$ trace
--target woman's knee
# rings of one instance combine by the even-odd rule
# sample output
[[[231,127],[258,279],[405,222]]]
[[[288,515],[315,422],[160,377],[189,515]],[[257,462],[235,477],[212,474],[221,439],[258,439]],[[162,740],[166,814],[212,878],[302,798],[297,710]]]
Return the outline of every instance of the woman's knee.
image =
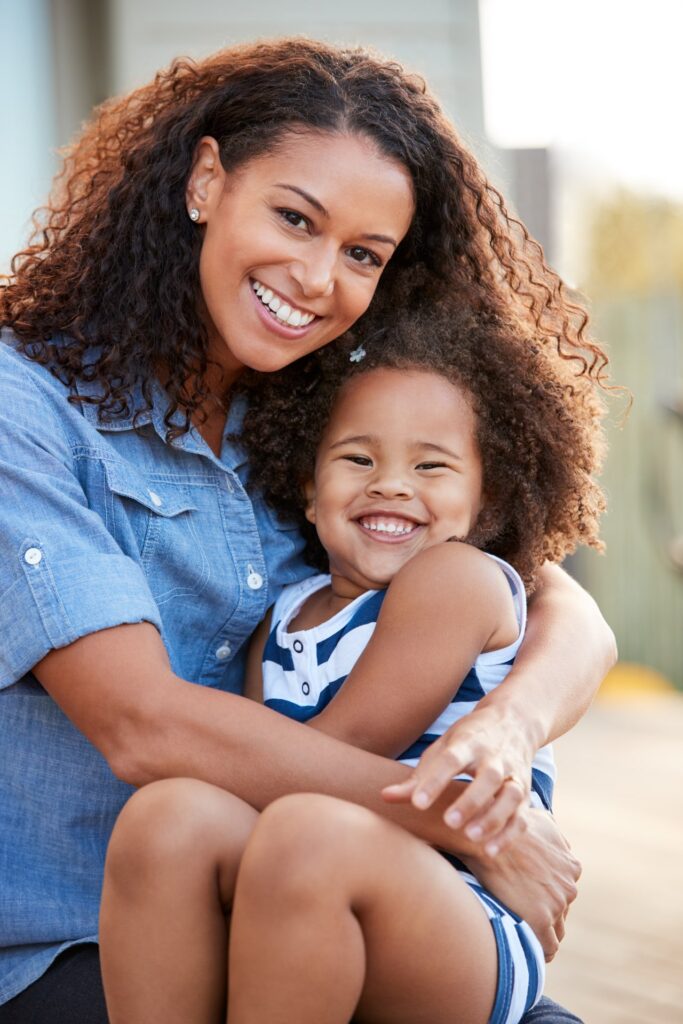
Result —
[[[151,783],[137,791],[123,808],[111,836],[107,855],[106,872],[111,881],[133,879],[142,884],[157,876],[160,870],[177,866],[186,871],[193,864],[213,862],[219,867],[222,860],[241,855],[257,818],[257,812],[237,798],[218,788],[194,779],[178,778]]]

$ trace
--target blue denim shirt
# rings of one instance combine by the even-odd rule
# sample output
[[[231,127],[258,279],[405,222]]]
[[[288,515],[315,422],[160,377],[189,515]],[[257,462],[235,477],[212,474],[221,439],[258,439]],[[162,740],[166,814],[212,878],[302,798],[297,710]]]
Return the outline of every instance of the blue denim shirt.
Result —
[[[95,939],[105,850],[116,816],[132,790],[114,777],[102,756],[72,725],[31,674],[32,667],[49,652],[92,632],[125,623],[152,622],[160,631],[175,673],[199,685],[239,692],[247,638],[284,586],[311,573],[302,560],[302,541],[295,527],[280,522],[259,497],[245,493],[246,463],[239,446],[225,440],[218,459],[194,429],[170,446],[164,442],[167,399],[160,386],[155,391],[153,409],[139,418],[136,432],[131,417],[101,424],[95,406],[69,404],[66,387],[47,370],[18,354],[5,331],[0,346],[0,799],[0,1005],[40,976],[60,951],[75,942]],[[239,429],[243,408],[234,402],[225,435]],[[82,385],[79,394],[95,394],[94,385]]]

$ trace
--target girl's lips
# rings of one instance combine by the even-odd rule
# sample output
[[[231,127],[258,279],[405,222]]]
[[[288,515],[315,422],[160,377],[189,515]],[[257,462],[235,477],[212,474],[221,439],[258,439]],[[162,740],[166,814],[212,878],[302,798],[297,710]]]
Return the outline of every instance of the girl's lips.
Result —
[[[357,526],[364,536],[374,541],[385,544],[399,544],[413,539],[425,528],[420,524],[415,523],[415,528],[406,533],[393,533],[375,530],[371,530],[363,525],[359,520],[355,520]]]
[[[299,339],[307,335],[317,324],[322,318],[317,316],[308,324],[302,327],[293,327],[282,322],[269,310],[265,307],[256,294],[250,284],[249,289],[251,299],[262,322],[274,333],[282,337],[290,339]]]

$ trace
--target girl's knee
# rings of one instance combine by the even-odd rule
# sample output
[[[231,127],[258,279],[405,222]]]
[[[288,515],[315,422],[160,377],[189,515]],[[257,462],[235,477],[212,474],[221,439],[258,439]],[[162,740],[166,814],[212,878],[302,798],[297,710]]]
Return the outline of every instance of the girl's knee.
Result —
[[[316,887],[324,881],[328,886],[330,877],[339,877],[353,860],[368,854],[377,845],[384,824],[379,817],[366,809],[335,798],[317,794],[294,794],[276,800],[262,813],[247,848],[240,871],[240,885],[252,883],[257,887],[264,885]]]
[[[177,864],[185,868],[200,861],[213,860],[219,867],[220,859],[234,851],[242,852],[257,816],[254,810],[232,795],[199,780],[180,778],[163,780],[149,784],[135,793],[122,810],[112,834],[107,855],[106,871],[110,878],[135,878],[142,883],[163,869]]]

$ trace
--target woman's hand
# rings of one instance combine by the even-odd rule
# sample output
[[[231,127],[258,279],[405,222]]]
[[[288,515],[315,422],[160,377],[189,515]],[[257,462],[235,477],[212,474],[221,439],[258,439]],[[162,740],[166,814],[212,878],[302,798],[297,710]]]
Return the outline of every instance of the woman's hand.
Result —
[[[469,714],[457,722],[427,749],[410,778],[404,782],[386,787],[381,794],[388,802],[411,802],[418,810],[430,807],[444,791],[454,776],[465,773],[472,776],[472,781],[444,813],[444,822],[454,829],[462,829],[469,839],[482,845],[490,857],[509,846],[525,829],[520,813],[527,806],[530,786],[530,767],[535,749],[533,739],[527,735],[526,721],[512,719],[510,708],[504,715],[497,704],[483,702]]]
[[[462,858],[468,867],[485,887],[530,925],[541,943],[547,962],[553,958],[564,935],[564,921],[570,905],[576,897],[581,866],[547,811],[527,808],[522,814],[527,826],[519,840],[494,859],[473,857]]]

